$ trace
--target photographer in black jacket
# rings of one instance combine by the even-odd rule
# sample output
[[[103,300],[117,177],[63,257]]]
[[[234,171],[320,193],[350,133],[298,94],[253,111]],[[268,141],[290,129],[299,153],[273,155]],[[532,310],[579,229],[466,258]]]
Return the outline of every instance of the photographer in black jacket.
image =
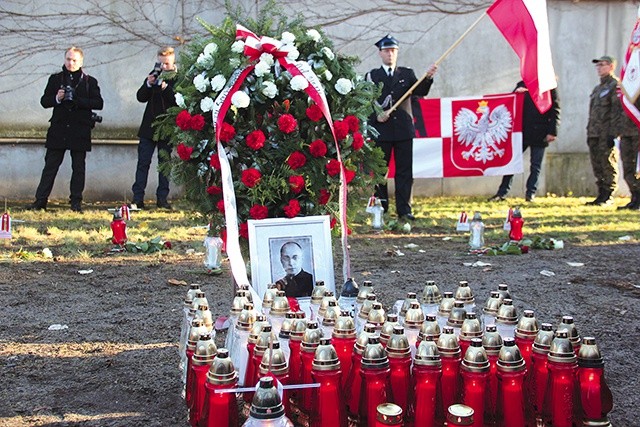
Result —
[[[85,165],[86,153],[91,150],[91,131],[96,121],[101,121],[100,117],[93,114],[92,110],[101,110],[104,106],[97,80],[82,71],[84,54],[81,48],[71,47],[65,51],[65,59],[62,71],[50,76],[40,103],[45,108],[54,108],[47,134],[45,164],[36,193],[36,200],[27,208],[32,209],[45,209],[60,165],[64,158],[65,151],[70,150],[72,162],[72,173],[70,185],[70,197],[71,211],[82,212],[82,195],[85,184]]]
[[[138,160],[136,170],[135,181],[132,187],[133,201],[137,208],[144,208],[144,199],[148,178],[148,174],[154,152],[157,146],[158,154],[158,164],[163,158],[168,158],[171,152],[171,148],[166,140],[155,141],[153,137],[154,132],[152,126],[153,121],[160,115],[165,113],[168,108],[176,105],[175,96],[173,88],[173,80],[167,77],[176,72],[174,48],[170,47],[162,47],[157,54],[157,62],[153,70],[147,77],[137,92],[137,100],[142,103],[147,103],[139,130]],[[159,171],[158,176],[158,186],[156,192],[156,200],[158,208],[171,209],[167,199],[169,192],[169,178]]]

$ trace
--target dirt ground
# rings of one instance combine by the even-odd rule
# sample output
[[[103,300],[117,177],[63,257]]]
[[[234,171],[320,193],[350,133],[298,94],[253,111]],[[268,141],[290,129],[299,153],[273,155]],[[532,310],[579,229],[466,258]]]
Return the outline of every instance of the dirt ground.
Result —
[[[45,262],[2,263],[0,270],[0,426],[187,426],[185,403],[180,396],[177,347],[180,329],[181,304],[187,289],[167,283],[170,278],[201,284],[208,297],[214,316],[227,315],[232,295],[230,275],[211,276],[200,273],[201,258],[186,255],[178,261],[160,262],[151,257],[101,258],[79,263]],[[507,283],[520,313],[525,309],[534,309],[538,320],[558,325],[563,315],[573,315],[581,336],[594,336],[605,359],[606,377],[615,397],[610,419],[615,427],[637,425],[637,413],[640,368],[639,347],[640,245],[629,242],[612,246],[582,247],[566,243],[564,249],[553,251],[535,250],[526,255],[479,258],[491,266],[476,267],[463,265],[480,259],[465,253],[465,244],[460,240],[444,241],[439,237],[426,237],[370,234],[351,238],[352,271],[356,281],[371,280],[386,309],[409,291],[421,292],[426,280],[435,280],[441,290],[455,290],[459,280],[468,280],[480,307],[499,283]],[[48,330],[55,324],[68,326],[60,330]],[[556,273],[552,277],[540,274],[544,269]],[[81,275],[78,270],[93,269],[91,274]],[[390,255],[397,248],[405,255]],[[404,248],[411,242],[418,248]],[[585,264],[571,267],[568,262]]]

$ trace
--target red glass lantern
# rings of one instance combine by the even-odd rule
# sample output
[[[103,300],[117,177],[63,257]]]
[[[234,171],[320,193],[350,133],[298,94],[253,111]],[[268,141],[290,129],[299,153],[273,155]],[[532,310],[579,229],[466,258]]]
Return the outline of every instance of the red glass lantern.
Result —
[[[214,427],[223,426],[236,427],[239,422],[238,410],[236,398],[236,394],[232,392],[219,393],[220,390],[237,388],[238,380],[238,375],[229,356],[229,350],[220,347],[207,374],[205,400],[199,423],[199,427]]]
[[[400,325],[398,321],[398,315],[395,313],[388,313],[386,316],[386,320],[382,327],[380,331],[380,342],[385,348],[389,340],[392,336],[394,327]]]
[[[607,416],[612,409],[613,404],[611,391],[606,382],[604,376],[604,362],[599,350],[593,337],[584,337],[578,356],[578,378],[579,394],[582,411],[583,421],[584,425],[595,425],[610,426]]]
[[[122,245],[127,242],[126,227],[126,222],[123,220],[122,215],[119,209],[116,209],[111,224],[110,224],[113,235],[112,239],[112,243],[118,245]]]
[[[472,408],[474,412],[474,421],[472,425],[475,427],[484,427],[484,417],[485,395],[487,382],[489,375],[490,366],[486,350],[482,346],[482,339],[478,338],[473,338],[469,346],[461,363],[461,373],[463,382],[462,391],[462,403]]]
[[[527,376],[530,374],[532,347],[539,328],[538,322],[536,319],[532,310],[524,310],[522,316],[519,320],[515,330],[515,342],[519,349],[527,367]]]
[[[313,382],[312,373],[312,366],[316,350],[318,347],[323,334],[322,329],[318,329],[318,322],[314,320],[307,322],[307,328],[304,333],[301,345],[301,357],[302,361],[301,372],[301,383],[306,384],[310,384]],[[300,391],[301,398],[299,403],[302,410],[304,410],[307,414],[311,412],[314,389],[307,388]]]
[[[403,427],[403,411],[398,405],[391,403],[384,403],[379,405],[378,404],[376,418],[375,427]]]
[[[502,427],[520,427],[525,426],[524,379],[526,371],[526,366],[518,348],[513,338],[504,338],[497,365],[498,371],[498,415],[502,420]]]
[[[295,318],[292,322],[289,343],[290,352],[289,361],[289,370],[290,380],[292,384],[297,384],[301,383],[301,349],[301,344],[307,325],[304,312],[299,311],[295,313]],[[291,395],[296,395],[296,393],[292,391]]]
[[[411,366],[412,362],[409,342],[405,334],[403,326],[395,326],[393,334],[390,338],[386,347],[386,353],[389,361],[390,371],[390,383],[393,397],[391,401],[400,407],[403,413],[407,413],[409,388],[411,380]]]
[[[509,221],[511,228],[509,235],[509,238],[514,241],[518,241],[522,240],[523,236],[523,228],[524,220],[518,207],[517,206],[514,210],[512,215]]]
[[[264,351],[259,368],[259,377],[271,376],[283,385],[288,385],[290,382],[288,363],[283,351],[280,347],[280,343],[277,340],[270,343],[270,347]],[[285,409],[285,413],[290,417],[292,413],[290,406],[289,391],[284,389],[282,400]]]
[[[355,323],[348,311],[342,311],[340,316],[337,321],[332,333],[331,342],[336,352],[340,362],[341,372],[341,384],[344,388],[346,384],[347,377],[351,368],[353,349],[356,340]]]
[[[346,383],[346,395],[348,412],[350,417],[354,419],[358,419],[362,382],[362,377],[360,373],[363,354],[370,337],[376,336],[375,330],[375,326],[370,324],[365,324],[363,332],[358,337],[353,347],[351,367]]]
[[[483,332],[481,324],[479,320],[474,312],[467,312],[464,320],[461,327],[459,337],[458,337],[462,355],[466,355],[466,352],[470,345],[471,341],[475,338],[482,338]],[[476,413],[476,419],[478,418]]]
[[[205,392],[206,394],[205,384],[207,380],[207,375],[214,358],[217,353],[217,348],[209,333],[201,335],[196,345],[196,349],[193,355],[191,368],[193,372],[193,378],[191,396],[191,404],[189,408],[189,422],[193,427],[197,427],[201,416],[205,400]]]
[[[545,397],[548,379],[548,355],[550,347],[554,337],[553,326],[549,323],[542,323],[540,329],[537,334],[532,347],[531,362],[531,371],[528,375],[527,389],[529,398],[528,401],[531,408],[531,417],[534,418],[531,422],[541,422],[545,419],[549,419],[549,414],[544,412],[545,406]]]
[[[435,314],[425,314],[425,320],[422,325],[419,332],[416,344],[416,348],[419,348],[420,342],[426,340],[437,341],[437,340],[441,333],[440,327],[437,321],[437,318]]]
[[[243,384],[246,387],[254,387],[256,384],[258,376],[256,368],[259,364],[257,366],[254,360],[255,358],[255,347],[262,331],[265,326],[270,326],[268,322],[266,320],[262,321],[255,321],[252,327],[247,340],[247,345],[248,357]],[[243,395],[243,399],[246,403],[251,404],[253,397],[253,392],[245,392]]]
[[[498,332],[495,325],[489,325],[485,327],[485,332],[482,339],[483,348],[485,349],[489,363],[489,374],[487,380],[487,389],[485,393],[485,401],[484,422],[490,425],[497,423],[498,376],[497,375],[497,363],[499,356],[500,349],[502,348],[503,342],[502,338]]]
[[[571,427],[573,422],[573,417],[574,383],[576,379],[577,367],[577,359],[572,345],[569,339],[567,330],[558,330],[552,342],[548,356],[548,362],[549,378],[547,387],[545,404],[548,404],[551,420],[552,427]]]
[[[313,406],[311,414],[311,426],[316,427],[347,427],[346,407],[343,397],[341,381],[341,367],[338,355],[329,338],[322,338],[319,345],[315,351],[311,372],[313,381],[321,384],[316,399],[313,399]]]
[[[446,326],[438,339],[437,344],[438,350],[440,354],[442,366],[441,388],[442,404],[442,412],[446,413],[449,407],[454,404],[459,402],[459,375],[461,363],[461,352],[458,341],[451,326]]]
[[[409,415],[413,420],[415,426],[428,427],[433,427],[437,425],[442,425],[444,412],[438,410],[437,404],[439,400],[440,379],[442,372],[442,368],[440,356],[436,342],[431,339],[425,339],[419,344],[415,358],[412,371],[413,375],[412,382],[413,397]],[[439,413],[438,420],[435,419]]]
[[[188,408],[190,408],[192,399],[192,393],[194,377],[194,373],[192,369],[193,354],[195,353],[197,343],[202,335],[208,333],[201,319],[193,319],[189,330],[186,351],[186,361],[187,359],[186,368],[185,391],[185,402]]]
[[[377,409],[379,404],[386,403],[390,395],[390,371],[388,358],[384,348],[379,342],[378,335],[369,337],[368,343],[363,353],[360,374],[362,378],[361,394],[359,410],[360,421],[360,425],[374,425],[377,415]]]
[[[561,322],[557,328],[558,331],[567,330],[567,336],[573,348],[574,352],[577,356],[579,352],[581,344],[581,338],[575,324],[572,316],[563,316]]]

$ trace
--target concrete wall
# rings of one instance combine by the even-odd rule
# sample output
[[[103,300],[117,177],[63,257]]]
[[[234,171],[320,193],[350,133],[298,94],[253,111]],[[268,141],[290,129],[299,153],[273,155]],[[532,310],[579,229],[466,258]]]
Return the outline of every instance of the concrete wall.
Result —
[[[562,110],[562,123],[557,141],[548,150],[538,194],[589,194],[595,191],[585,140],[589,93],[598,81],[591,59],[607,53],[622,59],[636,16],[638,2],[624,1],[547,1],[554,63],[559,82]],[[406,13],[382,11],[397,6],[385,1],[355,1],[348,4],[328,2],[281,0],[286,10],[301,10],[310,25],[319,25],[335,42],[337,52],[359,57],[362,61],[358,68],[363,73],[379,65],[379,57],[373,43],[386,33],[393,33],[401,41],[400,64],[414,68],[419,75],[433,62],[475,21],[490,2],[479,0],[477,11],[460,14],[441,14],[429,10],[430,3],[406,5]],[[41,137],[51,112],[40,108],[39,102],[48,74],[58,70],[63,61],[63,50],[44,49],[22,60],[21,69],[34,71],[30,73],[0,72],[0,137],[6,138],[0,145],[0,194],[24,198],[32,198],[43,164],[44,147],[37,144],[14,143],[20,136]],[[105,101],[104,120],[99,127],[99,138],[134,138],[144,106],[135,101],[135,92],[153,65],[157,44],[172,43],[165,35],[155,42],[140,40],[118,45],[105,44],[85,49],[85,70],[99,80]],[[520,78],[518,58],[489,19],[485,17],[467,38],[442,62],[430,96],[435,97],[490,94],[510,91]],[[98,144],[88,158],[87,197],[122,199],[123,191],[130,191],[135,165],[135,145]],[[500,178],[416,180],[415,194],[450,195],[494,194]],[[219,2],[199,2],[194,0],[186,3],[201,4],[198,15],[215,24],[222,20],[223,10]],[[68,197],[68,165],[65,161],[51,197],[64,198]],[[155,13],[168,25],[178,25],[174,9],[161,2]],[[516,176],[511,194],[522,195],[524,186],[522,176]],[[136,13],[126,8],[124,0],[112,3],[111,7],[135,17]],[[245,4],[251,14],[262,1],[241,1],[234,4]],[[18,47],[21,40],[17,38],[9,43],[9,49]],[[51,12],[60,6],[37,5]],[[150,182],[147,190],[152,196],[156,183]],[[70,38],[62,46],[77,43]],[[620,192],[627,191],[623,183]]]

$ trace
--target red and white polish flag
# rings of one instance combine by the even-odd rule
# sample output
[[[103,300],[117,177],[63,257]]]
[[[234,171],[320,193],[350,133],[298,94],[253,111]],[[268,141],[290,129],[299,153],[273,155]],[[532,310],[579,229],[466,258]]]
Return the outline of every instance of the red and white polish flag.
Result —
[[[486,12],[512,47],[520,59],[521,76],[536,106],[541,113],[548,111],[552,104],[550,90],[557,87],[557,81],[552,62],[546,0],[496,0],[494,4]]]
[[[522,122],[521,115],[523,94],[506,94],[477,97],[468,97],[429,99],[420,99],[414,106],[414,116],[416,127],[416,137],[413,141],[413,178],[434,178],[488,176],[498,176],[522,173]],[[389,177],[393,176],[393,168],[390,164]]]
[[[636,100],[640,97],[640,6],[639,8],[636,23],[632,31],[630,40],[621,72],[621,80],[620,87],[622,92],[621,101],[624,109],[627,114],[636,125],[640,128],[640,112],[635,104]]]

